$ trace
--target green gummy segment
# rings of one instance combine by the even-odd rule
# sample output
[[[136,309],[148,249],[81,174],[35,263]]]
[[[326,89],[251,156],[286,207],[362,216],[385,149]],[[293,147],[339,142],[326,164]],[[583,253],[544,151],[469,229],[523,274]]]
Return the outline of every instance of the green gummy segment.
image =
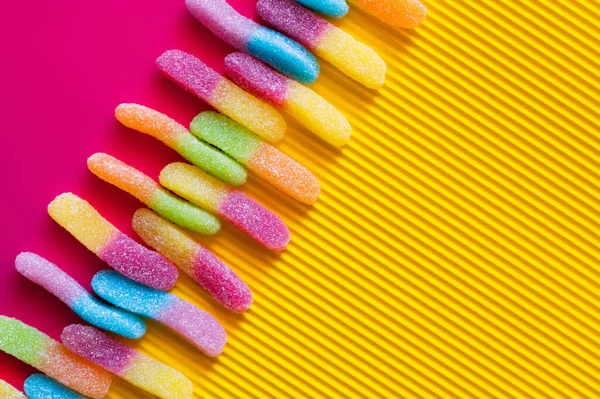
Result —
[[[157,190],[150,202],[149,207],[160,215],[178,225],[192,231],[204,234],[215,234],[221,229],[221,223],[217,218],[198,207],[187,202],[163,190]]]
[[[207,111],[201,113],[195,117],[191,123],[190,128],[191,132],[197,137],[219,148],[223,151],[243,164],[246,164],[252,157],[255,151],[261,142],[260,138],[249,130],[231,119],[223,115],[213,111]]]
[[[175,150],[186,159],[196,166],[229,185],[238,186],[245,183],[247,179],[247,172],[243,166],[226,154],[206,143],[199,140],[191,134],[183,134],[178,138]]]
[[[16,319],[0,316],[0,350],[9,354],[26,363],[35,367],[40,361],[44,354],[48,343],[52,340],[43,333],[36,329],[27,325]]]

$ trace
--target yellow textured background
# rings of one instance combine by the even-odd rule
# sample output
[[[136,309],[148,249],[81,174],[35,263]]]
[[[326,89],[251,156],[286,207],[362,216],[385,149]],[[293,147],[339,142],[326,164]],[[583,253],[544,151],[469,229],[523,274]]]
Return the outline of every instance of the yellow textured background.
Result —
[[[193,379],[198,397],[211,398],[571,398],[600,398],[600,357],[599,178],[600,3],[593,0],[482,0],[454,1],[428,0],[429,18],[416,31],[393,31],[354,9],[339,25],[379,51],[390,65],[386,86],[377,93],[362,88],[326,64],[315,89],[346,113],[355,129],[350,145],[338,152],[293,125],[281,148],[314,171],[322,184],[323,194],[314,208],[301,205],[254,178],[244,190],[282,216],[293,231],[293,242],[283,255],[270,254],[229,227],[214,239],[201,238],[248,282],[256,296],[252,310],[242,317],[223,311],[187,280],[180,282],[175,292],[212,312],[226,326],[230,340],[222,357],[210,360],[154,323],[139,347],[148,354],[178,368]],[[119,381],[113,388],[110,398],[143,397],[142,393]]]

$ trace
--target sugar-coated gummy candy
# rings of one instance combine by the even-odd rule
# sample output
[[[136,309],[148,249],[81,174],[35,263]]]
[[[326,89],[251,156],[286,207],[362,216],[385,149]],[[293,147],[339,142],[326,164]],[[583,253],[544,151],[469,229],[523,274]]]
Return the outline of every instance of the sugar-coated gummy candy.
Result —
[[[264,27],[241,15],[236,11],[224,0],[185,0],[191,14],[209,29],[217,36],[227,43],[240,50],[259,58],[293,79],[306,84],[314,83],[319,74],[319,64],[312,54],[297,42],[279,33]]]
[[[427,8],[418,0],[349,0],[350,3],[390,25],[397,28],[403,28],[410,29],[414,28],[424,20],[427,14]]]
[[[20,253],[15,260],[16,270],[31,281],[43,287],[66,304],[77,314],[89,323],[101,328],[131,339],[141,338],[145,332],[145,322],[138,317],[130,313],[104,303],[93,296],[71,277],[56,265],[33,253]]]
[[[336,18],[340,18],[344,16],[348,13],[349,9],[348,5],[345,0],[295,0],[299,3],[321,14]]]
[[[284,222],[275,214],[243,193],[227,186],[191,165],[180,163],[172,163],[163,168],[159,177],[161,184],[191,202],[201,207],[217,214],[236,227],[243,231],[270,250],[279,251],[284,250],[290,240],[290,232]]]
[[[284,136],[286,129],[286,123],[282,116],[274,108],[245,91],[207,66],[194,56],[179,50],[169,50],[162,54],[157,60],[158,67],[162,73],[183,88],[210,104],[217,110],[235,120],[267,141],[276,142]]]
[[[254,95],[285,111],[314,133],[329,143],[338,147],[346,144],[350,138],[352,132],[352,128],[345,116],[337,109],[314,91],[282,75],[254,57],[237,51],[227,56],[225,60],[225,69],[226,75],[243,88]]]
[[[0,380],[0,398],[5,399],[27,399],[25,395],[20,391],[11,385],[6,382],[2,380]]]
[[[187,229],[204,234],[214,234],[218,232],[221,226],[219,221],[216,217],[170,193],[151,178],[138,170],[107,154],[101,153],[96,153],[89,158],[87,163],[90,171],[100,178],[134,196],[162,216]]]
[[[113,304],[131,312],[157,321],[169,327],[209,356],[217,356],[222,353],[227,339],[226,332],[216,319],[206,312],[172,294],[147,287],[116,273],[112,271],[99,271],[92,280],[92,286],[94,290],[100,297]]]
[[[115,340],[103,332],[93,327],[75,324],[66,327],[61,334],[61,340],[71,351],[156,396],[165,399],[182,399],[191,398],[193,394],[193,387],[191,381],[180,372],[165,364],[152,359],[120,342]]]
[[[190,126],[190,131],[196,136],[219,148],[240,162],[253,172],[287,194],[304,203],[311,204],[316,201],[320,193],[319,183],[308,169],[276,148],[262,140],[257,136],[239,124],[223,115],[206,110],[195,117]]]
[[[15,319],[0,315],[0,350],[9,354],[30,365],[66,386],[86,396],[96,399],[101,399],[108,393],[112,380],[111,375],[102,369],[68,350],[65,346],[52,339],[42,332]]]
[[[153,109],[137,104],[120,104],[115,111],[116,118],[125,126],[156,138],[177,152],[188,161],[215,177],[230,185],[236,186],[246,183],[247,173],[244,167],[227,155],[203,141],[199,140],[191,134],[187,128],[165,115]]]
[[[163,290],[171,289],[174,285],[178,276],[177,268],[161,255],[144,247],[121,232],[103,217],[86,201],[71,193],[64,193],[55,198],[48,206],[48,213],[56,222],[68,231],[80,242],[118,272],[138,282],[153,288]]]
[[[350,77],[367,87],[375,89],[379,88],[384,84],[387,67],[385,61],[371,48],[357,41],[350,35],[316,14],[292,0],[259,0],[257,4],[258,13],[264,20],[286,34],[302,43],[318,56],[326,60]]]
[[[24,381],[24,390],[28,399],[85,399],[85,397],[80,395],[75,391],[67,387],[55,380],[43,374],[33,374]]]
[[[137,234],[150,246],[170,260],[195,281],[204,288],[218,301],[233,312],[244,312],[249,308],[253,301],[252,295],[249,288],[236,273],[214,254],[196,242],[183,231],[167,220],[147,209],[138,209],[134,215],[132,225]]]

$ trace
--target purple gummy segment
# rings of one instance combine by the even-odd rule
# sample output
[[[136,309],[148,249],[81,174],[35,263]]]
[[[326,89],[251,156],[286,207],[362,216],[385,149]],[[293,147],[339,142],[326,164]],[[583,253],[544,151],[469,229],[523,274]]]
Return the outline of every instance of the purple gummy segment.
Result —
[[[113,238],[99,253],[99,257],[110,265],[116,271],[129,278],[140,283],[159,290],[168,290],[173,287],[178,277],[178,271],[174,265],[161,255],[144,247],[119,231]]]
[[[250,289],[241,279],[238,275],[210,251],[199,245],[196,251],[193,262],[194,266],[193,275],[195,280],[211,294],[217,300],[229,309],[235,312],[243,312],[247,310],[253,302],[253,298]]]
[[[290,231],[282,220],[272,212],[240,191],[231,191],[227,197],[221,203],[218,210],[221,215],[231,224],[240,229],[271,250],[278,251],[285,249],[290,240]]]
[[[179,50],[168,50],[159,57],[156,62],[159,69],[164,75],[168,77],[181,87],[202,99],[209,102],[222,76],[210,68],[197,58],[189,54]]]
[[[224,0],[186,0],[186,4],[190,13],[199,21],[222,40],[234,47],[241,50],[245,50],[251,33],[255,28],[257,24],[251,20],[241,15]]]
[[[300,5],[294,0],[259,0],[257,4],[257,9],[258,13],[264,20],[283,33],[302,44],[310,50],[314,50],[323,38],[334,26],[310,10]]]
[[[43,258],[33,253],[22,253],[17,256],[15,263],[16,270],[21,274],[33,282],[41,286],[70,306],[80,297],[84,295],[89,295],[89,293],[71,277],[54,264]]]
[[[173,301],[163,310],[157,315],[156,320],[166,325],[184,337],[195,346],[209,356],[215,357],[222,353],[227,339],[225,329],[210,314],[185,301],[173,296]]]
[[[279,107],[283,107],[286,103],[287,99],[287,93],[290,79],[279,73],[266,64],[251,56],[240,52],[236,52],[228,55],[225,59],[225,71],[226,75],[245,90],[258,97]]]
[[[103,332],[93,327],[73,324],[65,327],[61,335],[61,339],[64,345],[71,351],[86,359],[119,376],[123,374],[135,359],[137,355],[136,351],[132,349],[120,342],[115,340]]]

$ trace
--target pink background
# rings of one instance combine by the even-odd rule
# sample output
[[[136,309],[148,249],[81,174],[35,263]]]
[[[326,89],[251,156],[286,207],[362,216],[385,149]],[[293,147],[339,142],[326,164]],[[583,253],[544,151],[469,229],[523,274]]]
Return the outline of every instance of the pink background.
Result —
[[[0,314],[19,318],[57,339],[63,327],[79,320],[65,305],[15,272],[14,257],[23,250],[35,252],[58,264],[87,288],[94,273],[102,267],[102,263],[51,220],[46,213],[46,205],[59,193],[71,191],[87,199],[120,229],[130,234],[130,216],[140,205],[138,201],[101,181],[86,170],[86,158],[95,152],[108,152],[154,177],[167,162],[177,160],[179,156],[153,139],[120,126],[114,118],[114,109],[120,102],[136,102],[155,108],[186,124],[206,105],[173,85],[157,72],[153,61],[166,49],[178,48],[196,55],[218,71],[222,71],[222,59],[231,49],[218,40],[188,14],[183,0],[161,1],[137,0],[106,0],[98,2],[67,0],[56,2],[36,0],[5,2],[1,15],[0,35],[3,39],[3,52],[0,70],[3,78],[2,101],[4,151],[1,158],[1,178],[4,185],[1,202],[3,235],[0,250]],[[0,377],[20,388],[32,370],[15,359],[0,353]],[[244,15],[254,17],[255,1],[229,0]]]

